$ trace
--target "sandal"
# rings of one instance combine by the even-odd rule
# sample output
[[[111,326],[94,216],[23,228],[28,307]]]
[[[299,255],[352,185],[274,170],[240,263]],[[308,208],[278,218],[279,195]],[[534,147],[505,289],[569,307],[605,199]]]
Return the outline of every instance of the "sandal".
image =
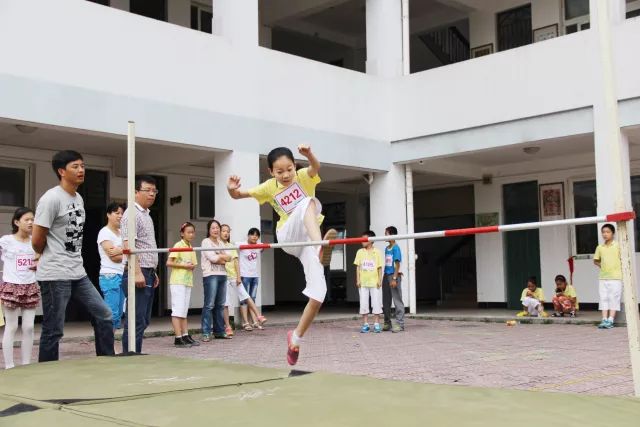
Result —
[[[260,322],[256,322],[252,325],[254,329],[263,330],[264,328],[261,324]]]
[[[258,317],[258,322],[262,325],[264,325],[267,321],[268,320],[265,316],[261,315],[259,316]]]
[[[234,331],[233,330],[231,327],[227,327],[225,328],[225,332],[228,336],[232,336],[234,335]]]
[[[253,328],[250,323],[245,323],[242,325],[244,330],[247,331],[252,331],[253,329]]]

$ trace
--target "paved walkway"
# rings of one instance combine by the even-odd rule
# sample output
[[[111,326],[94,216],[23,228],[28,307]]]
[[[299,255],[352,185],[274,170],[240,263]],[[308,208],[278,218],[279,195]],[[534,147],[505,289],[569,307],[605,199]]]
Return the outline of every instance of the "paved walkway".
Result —
[[[322,371],[407,381],[549,391],[610,395],[631,395],[633,389],[627,345],[626,329],[622,327],[600,331],[592,325],[522,324],[510,327],[500,323],[409,319],[405,333],[360,334],[358,320],[337,320],[328,318],[339,314],[325,313],[325,323],[316,323],[306,337],[297,370]],[[147,353],[282,368],[287,368],[284,356],[287,325],[268,325],[264,331],[238,332],[232,340],[217,340],[188,349],[176,349],[170,336],[146,338],[143,349]],[[61,344],[61,358],[68,359],[93,357],[94,345],[86,339]],[[296,319],[283,317],[282,324]],[[19,361],[19,349],[15,348],[15,358]]]
[[[426,310],[421,310],[415,315],[407,315],[408,318],[427,320],[443,320],[504,323],[508,320],[515,319],[516,311],[503,309],[444,309],[430,308]],[[594,324],[600,321],[600,313],[596,311],[581,312],[577,318],[536,318],[516,319],[520,322],[527,323]],[[286,307],[264,313],[269,319],[269,325],[296,325],[303,307]],[[71,342],[92,339],[93,331],[89,321],[81,322],[66,322],[65,327],[65,335],[62,342]],[[341,320],[353,320],[358,318],[357,309],[338,307],[324,307],[315,321],[320,322],[331,322]],[[169,317],[153,318],[151,324],[146,332],[146,336],[161,336],[173,334]],[[198,330],[200,326],[200,315],[190,316],[189,323],[190,330]],[[35,339],[37,344],[41,331],[41,324],[35,324]],[[619,325],[624,325],[624,313],[619,313]],[[123,330],[119,330],[115,335],[120,336]],[[20,341],[20,335],[18,331],[16,341]]]

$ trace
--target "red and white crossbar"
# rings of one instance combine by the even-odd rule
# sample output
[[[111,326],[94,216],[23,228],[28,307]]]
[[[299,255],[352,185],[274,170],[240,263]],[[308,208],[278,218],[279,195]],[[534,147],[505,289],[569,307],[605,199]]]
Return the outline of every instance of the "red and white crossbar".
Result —
[[[217,251],[224,250],[269,249],[308,246],[330,246],[356,244],[370,242],[387,241],[391,239],[396,240],[424,239],[482,234],[525,230],[567,225],[579,225],[609,222],[629,221],[637,218],[634,211],[600,216],[538,222],[503,225],[467,228],[394,235],[390,236],[362,237],[315,241],[278,243],[264,243],[235,245],[224,247],[161,248],[155,249],[146,249],[124,250],[123,254],[158,253],[187,252]]]

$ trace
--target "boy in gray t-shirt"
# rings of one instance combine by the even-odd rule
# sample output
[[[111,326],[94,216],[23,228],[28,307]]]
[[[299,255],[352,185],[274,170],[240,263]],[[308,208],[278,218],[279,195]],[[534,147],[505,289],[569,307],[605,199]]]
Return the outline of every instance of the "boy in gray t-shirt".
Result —
[[[77,192],[78,187],[84,182],[84,163],[81,155],[74,151],[60,151],[53,156],[52,166],[60,181],[60,185],[48,190],[37,203],[32,239],[33,249],[41,255],[36,274],[42,295],[43,319],[39,350],[39,362],[58,360],[59,341],[63,334],[66,307],[71,297],[85,306],[93,319],[97,355],[114,355],[114,337],[110,310],[93,284],[88,278],[84,269],[81,249],[85,216],[83,199]]]

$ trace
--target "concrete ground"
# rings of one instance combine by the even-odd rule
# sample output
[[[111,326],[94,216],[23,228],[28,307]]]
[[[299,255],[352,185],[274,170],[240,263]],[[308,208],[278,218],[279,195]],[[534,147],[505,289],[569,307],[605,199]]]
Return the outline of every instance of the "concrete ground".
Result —
[[[519,324],[509,327],[499,318],[484,322],[487,311],[479,315],[481,321],[462,321],[409,319],[404,333],[359,334],[359,321],[353,319],[353,313],[327,310],[305,338],[297,370],[322,371],[407,381],[591,394],[629,396],[633,390],[627,344],[626,328],[620,327],[609,330],[599,330],[592,325],[569,325],[558,322],[547,324]],[[268,367],[285,368],[286,331],[300,313],[267,313],[271,319],[264,331],[238,332],[232,340],[216,340],[188,349],[173,348],[173,337],[158,336],[145,339],[143,352],[153,354],[169,355],[188,358],[217,360]],[[93,343],[83,337],[88,333],[87,326],[67,325],[67,337],[73,332],[78,336],[61,344],[61,358],[66,359],[91,357],[94,353]],[[155,319],[152,331],[165,335],[169,319]],[[15,359],[19,361],[19,349],[15,348]],[[194,328],[198,327],[196,317],[193,321]],[[37,345],[34,349],[34,361],[37,354]],[[474,314],[467,312],[457,318]],[[452,313],[441,313],[443,317]]]

